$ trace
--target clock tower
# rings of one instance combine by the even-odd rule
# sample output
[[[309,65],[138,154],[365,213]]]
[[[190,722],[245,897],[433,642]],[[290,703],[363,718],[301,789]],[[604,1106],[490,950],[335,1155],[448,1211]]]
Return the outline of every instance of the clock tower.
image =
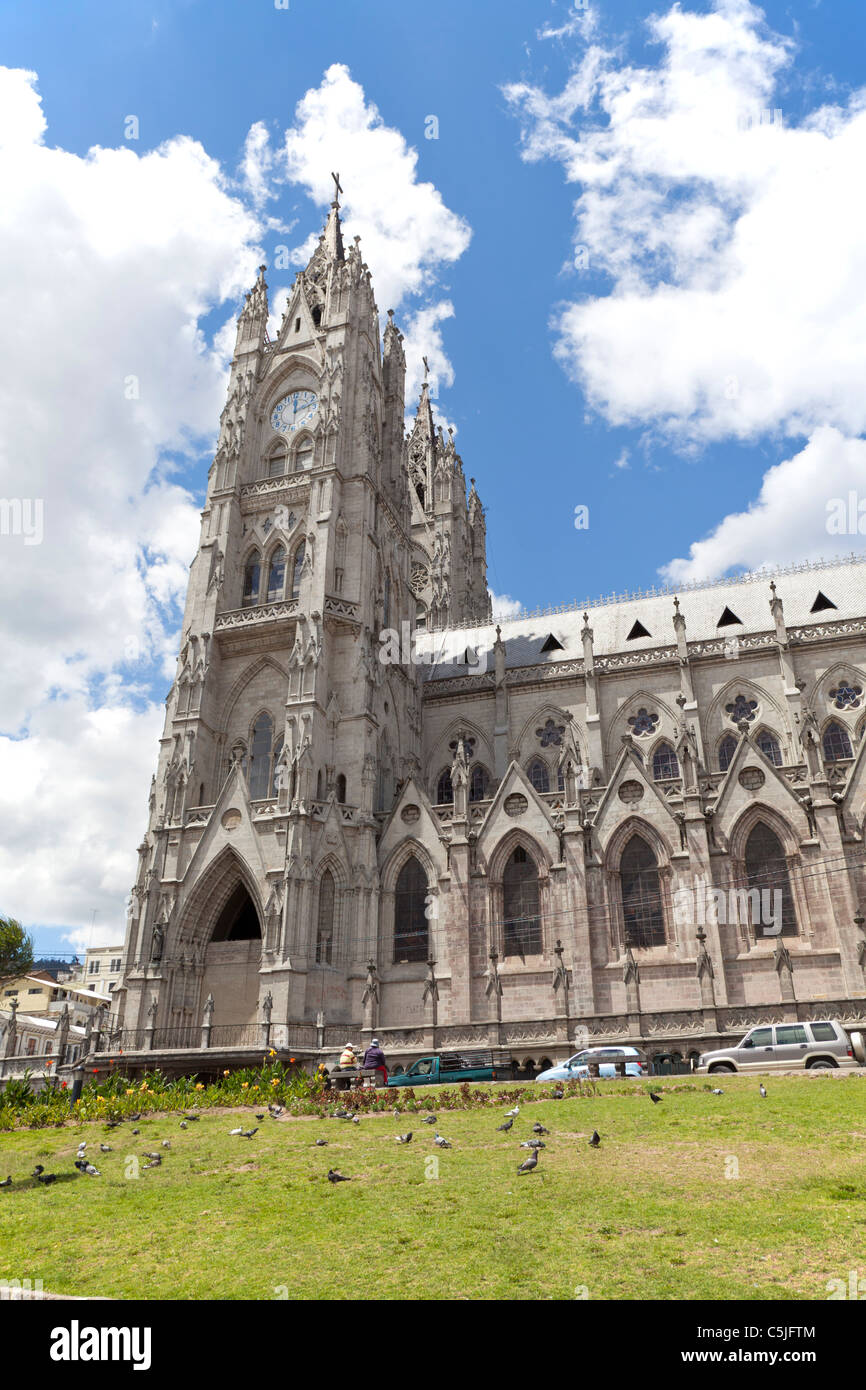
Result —
[[[378,836],[400,786],[420,770],[420,675],[410,659],[385,666],[379,659],[383,629],[411,631],[428,594],[419,587],[419,568],[428,568],[436,616],[480,610],[482,598],[465,599],[466,585],[482,583],[483,518],[472,522],[462,497],[455,528],[453,513],[433,503],[443,467],[462,480],[458,456],[434,434],[424,391],[427,461],[434,460],[430,494],[421,506],[404,435],[405,361],[401,334],[390,312],[382,337],[370,274],[357,239],[345,249],[337,195],[308,266],[296,276],[276,340],[268,338],[268,298],[264,267],[243,306],[186,602],[177,672],[166,702],[166,719],[130,911],[121,1010],[124,1029],[160,1028],[164,1038],[196,1039],[207,1006],[215,1028],[253,1024],[267,1000],[275,1021],[357,1019],[369,960],[376,957],[379,928]],[[459,605],[442,599],[448,531],[460,553]]]

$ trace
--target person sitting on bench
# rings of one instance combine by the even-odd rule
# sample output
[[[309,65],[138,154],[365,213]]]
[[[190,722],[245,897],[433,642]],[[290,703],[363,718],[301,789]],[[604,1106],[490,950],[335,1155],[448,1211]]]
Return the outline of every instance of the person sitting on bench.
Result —
[[[378,1038],[374,1038],[364,1054],[363,1065],[364,1070],[377,1070],[381,1072],[383,1086],[387,1081],[387,1069],[385,1056],[379,1045]]]

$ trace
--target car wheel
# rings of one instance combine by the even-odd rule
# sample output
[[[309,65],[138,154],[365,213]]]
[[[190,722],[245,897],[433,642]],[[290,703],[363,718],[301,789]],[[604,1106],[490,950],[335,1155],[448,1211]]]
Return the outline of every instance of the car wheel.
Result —
[[[859,1065],[866,1065],[866,1041],[862,1032],[856,1031],[850,1034],[850,1038],[855,1058]]]
[[[837,1065],[834,1061],[827,1059],[820,1058],[809,1062],[806,1069],[812,1070],[837,1069]]]
[[[733,1073],[736,1069],[732,1064],[726,1063],[720,1063],[709,1066],[708,1070],[708,1074],[725,1073]]]

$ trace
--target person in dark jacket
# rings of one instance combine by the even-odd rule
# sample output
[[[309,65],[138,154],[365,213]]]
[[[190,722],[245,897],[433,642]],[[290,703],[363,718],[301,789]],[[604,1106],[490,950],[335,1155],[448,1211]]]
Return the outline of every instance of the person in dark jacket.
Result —
[[[378,1038],[373,1038],[371,1044],[364,1053],[363,1064],[363,1069],[374,1069],[380,1071],[382,1075],[382,1085],[387,1082],[387,1069],[385,1056],[379,1045]]]

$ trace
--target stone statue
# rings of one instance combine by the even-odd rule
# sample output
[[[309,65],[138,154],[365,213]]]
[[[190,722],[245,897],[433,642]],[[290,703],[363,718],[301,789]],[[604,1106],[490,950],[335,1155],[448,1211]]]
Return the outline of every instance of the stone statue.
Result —
[[[156,923],[153,929],[151,955],[151,963],[156,964],[161,962],[163,954],[164,944],[164,930],[160,923]]]

